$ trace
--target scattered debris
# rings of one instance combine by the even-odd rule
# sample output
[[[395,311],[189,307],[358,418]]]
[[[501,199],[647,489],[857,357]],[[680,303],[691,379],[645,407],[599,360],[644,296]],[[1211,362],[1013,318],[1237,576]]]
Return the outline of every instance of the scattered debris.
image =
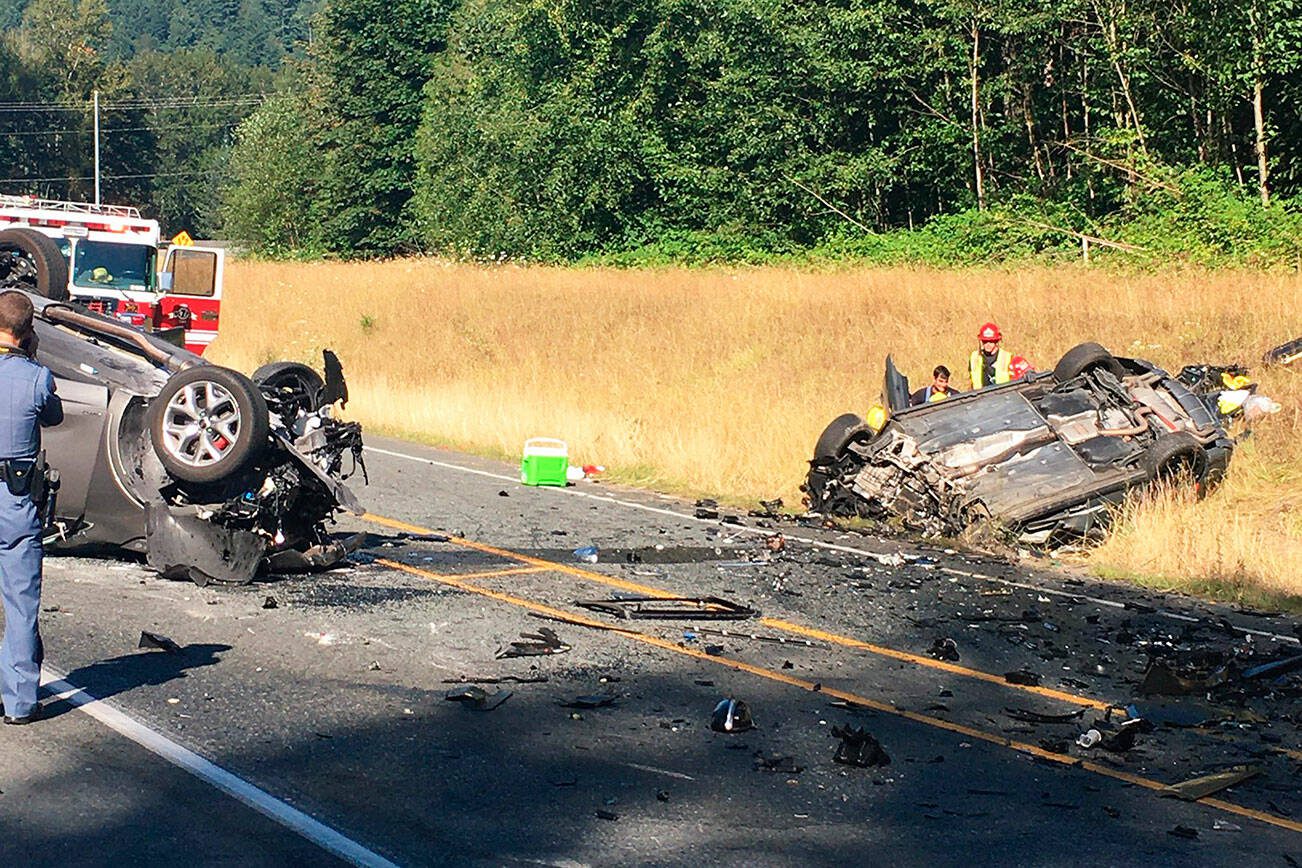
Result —
[[[544,683],[550,681],[547,675],[538,675],[536,676],[484,676],[480,677],[462,676],[456,679],[444,679],[442,683],[447,684],[460,684],[464,683],[487,684],[513,683],[520,684]]]
[[[1125,720],[1117,729],[1109,729],[1101,722],[1096,721],[1093,726],[1077,738],[1076,743],[1080,748],[1091,749],[1097,746],[1111,752],[1123,753],[1133,748],[1138,734],[1144,723],[1141,719]]]
[[[786,549],[786,539],[784,535],[780,533],[775,533],[765,537],[765,548],[772,553],[780,553]]]
[[[1262,773],[1262,768],[1257,766],[1240,765],[1224,771],[1191,779],[1165,787],[1159,794],[1165,797],[1173,797],[1188,801],[1195,801],[1248,780]]]
[[[782,755],[767,755],[758,750],[754,755],[754,768],[758,771],[787,774],[800,774],[804,769],[794,761],[794,757]]]
[[[672,620],[678,619],[713,620],[739,620],[754,617],[759,614],[758,610],[718,597],[708,596],[704,597],[629,597],[593,600],[577,600],[574,604],[583,608],[627,619]]]
[[[725,698],[717,704],[711,716],[710,727],[713,731],[728,733],[742,732],[754,728],[754,722],[749,708],[745,702],[731,698]]]
[[[489,695],[483,688],[475,686],[469,686],[456,690],[449,691],[444,695],[444,700],[460,702],[481,711],[491,711],[500,706],[512,696],[511,691],[501,690]]]
[[[785,645],[791,645],[812,648],[829,648],[827,644],[805,639],[800,639],[783,636],[740,632],[717,628],[700,627],[691,632],[706,635],[717,636],[726,638],[743,639]]]
[[[162,650],[170,654],[180,653],[183,648],[167,636],[146,631],[142,631],[138,643],[138,649],[155,649]]]
[[[1039,686],[1041,682],[1040,676],[1033,672],[1026,670],[1015,670],[1004,673],[1004,678],[1007,683],[1025,686]]]
[[[670,793],[666,790],[661,789],[656,791],[656,797],[657,801],[664,802],[668,802],[670,799]]]
[[[593,545],[586,546],[574,549],[573,554],[577,562],[593,564],[597,563],[599,559],[599,550],[597,546]]]
[[[1056,724],[1071,723],[1079,719],[1087,710],[1083,707],[1075,711],[1058,714],[1048,714],[1012,707],[1005,707],[1004,711],[1010,718],[1024,722],[1043,724]]]
[[[276,598],[273,596],[268,595],[265,598],[261,606],[262,609],[267,610],[279,608],[279,604]]]
[[[603,809],[597,809],[595,812],[595,816],[600,819],[611,821],[617,821],[620,816],[618,813]]]
[[[1279,676],[1302,669],[1302,654],[1300,654],[1278,660],[1250,667],[1242,672],[1241,677],[1247,680],[1264,677]]]
[[[694,517],[701,519],[718,519],[719,515],[718,504],[716,500],[710,499],[702,499],[695,502],[695,506]]]
[[[1221,670],[1206,678],[1187,678],[1177,674],[1162,660],[1154,660],[1149,666],[1137,690],[1140,695],[1186,695],[1205,692],[1225,681],[1225,673]]]
[[[559,703],[561,707],[579,709],[592,709],[613,706],[618,698],[615,694],[592,694],[578,696],[569,701]]]
[[[1169,835],[1191,840],[1197,839],[1199,836],[1198,830],[1193,828],[1177,825],[1172,829],[1167,831]]]
[[[513,641],[508,648],[498,651],[496,659],[505,659],[522,657],[543,656],[564,653],[570,651],[572,646],[562,642],[554,631],[546,627],[542,627],[535,633],[520,632],[521,638],[529,641]]]
[[[940,660],[955,662],[961,660],[956,641],[951,638],[936,638],[928,652],[933,658]]]
[[[837,763],[861,767],[876,767],[889,765],[891,761],[879,742],[862,727],[834,726],[831,731],[831,735],[840,740],[833,758]]]

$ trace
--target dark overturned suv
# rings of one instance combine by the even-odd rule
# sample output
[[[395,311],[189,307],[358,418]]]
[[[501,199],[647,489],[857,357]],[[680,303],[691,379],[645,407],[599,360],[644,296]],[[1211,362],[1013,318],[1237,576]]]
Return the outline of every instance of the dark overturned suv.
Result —
[[[1047,544],[1098,533],[1127,492],[1164,480],[1189,480],[1201,490],[1220,481],[1235,446],[1219,419],[1203,399],[1166,372],[1146,361],[1116,357],[1096,343],[1085,343],[1067,352],[1052,372],[914,407],[908,406],[908,383],[887,357],[884,398],[891,416],[878,432],[853,413],[838,417],[819,437],[805,486],[812,508],[826,515],[899,521],[905,528],[928,535],[954,536],[973,526],[997,525],[1027,544]]]

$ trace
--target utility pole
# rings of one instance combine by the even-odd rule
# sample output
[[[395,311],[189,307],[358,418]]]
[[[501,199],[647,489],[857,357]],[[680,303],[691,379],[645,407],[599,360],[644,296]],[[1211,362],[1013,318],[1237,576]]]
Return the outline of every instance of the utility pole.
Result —
[[[99,94],[97,88],[93,92],[94,167],[94,204],[98,207],[101,203],[100,174],[100,157]]]

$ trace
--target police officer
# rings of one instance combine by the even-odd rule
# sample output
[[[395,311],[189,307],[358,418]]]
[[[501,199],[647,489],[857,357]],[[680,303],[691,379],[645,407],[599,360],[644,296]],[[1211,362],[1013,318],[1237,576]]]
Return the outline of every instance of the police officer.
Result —
[[[43,499],[44,467],[40,444],[40,427],[60,424],[64,414],[51,372],[33,360],[36,348],[32,302],[26,294],[11,290],[0,293],[0,499],[0,594],[3,598],[5,625],[0,651],[0,691],[6,724],[26,724],[39,717],[40,709],[37,698],[43,650],[38,625],[42,571],[42,521],[37,502]]]

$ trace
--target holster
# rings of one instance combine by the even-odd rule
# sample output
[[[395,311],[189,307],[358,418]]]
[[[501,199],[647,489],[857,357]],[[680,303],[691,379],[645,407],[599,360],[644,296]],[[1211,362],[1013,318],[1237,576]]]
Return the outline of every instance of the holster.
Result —
[[[29,460],[13,459],[3,462],[3,478],[6,486],[11,494],[16,497],[30,497],[39,510],[43,507],[53,488],[58,488],[58,472],[51,470],[47,464],[44,451],[40,451],[35,458]]]

